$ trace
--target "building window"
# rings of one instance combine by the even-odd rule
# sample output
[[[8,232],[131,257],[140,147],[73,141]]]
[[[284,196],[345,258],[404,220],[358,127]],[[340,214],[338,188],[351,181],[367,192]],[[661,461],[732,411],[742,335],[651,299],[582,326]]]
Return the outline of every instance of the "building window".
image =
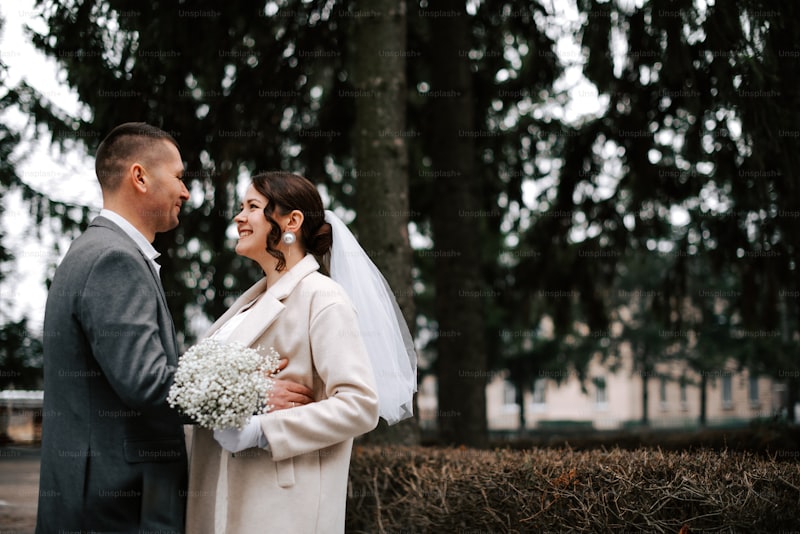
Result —
[[[504,411],[513,411],[518,410],[517,400],[516,395],[516,388],[513,383],[507,380],[503,380],[503,407]]]
[[[750,376],[748,386],[748,395],[750,406],[757,409],[760,405],[760,399],[759,390],[758,377],[754,376]]]
[[[662,410],[668,410],[667,393],[667,377],[661,376],[659,382],[659,395],[660,405]]]
[[[730,373],[726,373],[722,378],[722,405],[723,409],[733,409],[732,388],[732,378]]]
[[[423,379],[421,384],[420,393],[429,397],[436,398],[438,394],[438,382],[435,380],[427,380]]]
[[[543,407],[547,402],[545,397],[545,393],[547,390],[547,378],[538,378],[533,381],[533,405],[539,407]]]
[[[680,399],[681,409],[685,411],[688,410],[688,404],[687,385],[685,377],[682,377],[680,381]]]
[[[604,377],[595,377],[593,380],[595,387],[595,404],[597,409],[604,410],[608,408],[608,401],[607,394],[606,381]]]

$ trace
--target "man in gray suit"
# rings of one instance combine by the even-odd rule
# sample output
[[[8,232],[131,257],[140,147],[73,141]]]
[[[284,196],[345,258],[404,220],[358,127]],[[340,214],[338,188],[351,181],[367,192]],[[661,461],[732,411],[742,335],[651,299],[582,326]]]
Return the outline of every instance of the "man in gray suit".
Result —
[[[181,205],[190,197],[182,178],[184,167],[176,141],[168,133],[144,123],[126,123],[112,130],[99,146],[96,157],[96,172],[101,185],[104,209],[72,246],[57,269],[47,299],[44,327],[44,391],[42,450],[37,534],[73,531],[116,532],[184,532],[187,464],[182,418],[165,402],[178,358],[175,332],[159,276],[158,253],[151,244],[156,234],[176,228]]]

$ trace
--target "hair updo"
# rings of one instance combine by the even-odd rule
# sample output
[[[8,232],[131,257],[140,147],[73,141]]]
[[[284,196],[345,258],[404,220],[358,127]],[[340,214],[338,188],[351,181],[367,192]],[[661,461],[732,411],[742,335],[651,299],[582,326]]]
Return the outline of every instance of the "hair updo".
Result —
[[[304,177],[288,172],[263,172],[252,176],[252,183],[255,189],[268,200],[263,211],[272,228],[267,238],[266,251],[278,260],[276,271],[282,271],[285,267],[285,255],[276,248],[281,238],[281,229],[272,216],[276,209],[281,217],[296,209],[303,213],[304,218],[298,237],[299,244],[309,253],[321,258],[330,251],[332,243],[332,226],[324,220],[324,209],[320,195],[313,183]]]
[[[163,156],[163,140],[179,148],[178,144],[173,136],[157,127],[143,122],[132,122],[119,125],[110,131],[100,144],[96,152],[95,167],[97,177],[103,190],[110,192],[115,191],[120,186],[123,176],[131,164],[137,162],[145,164]]]

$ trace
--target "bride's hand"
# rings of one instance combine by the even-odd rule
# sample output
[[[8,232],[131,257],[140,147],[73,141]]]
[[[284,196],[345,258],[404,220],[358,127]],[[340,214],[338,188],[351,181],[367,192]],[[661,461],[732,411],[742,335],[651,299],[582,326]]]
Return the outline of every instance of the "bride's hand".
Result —
[[[294,407],[307,404],[313,402],[313,391],[309,388],[301,384],[288,380],[283,380],[275,377],[284,369],[288,363],[288,359],[282,358],[279,363],[278,368],[271,376],[272,382],[272,387],[268,394],[267,399],[269,407],[269,411],[275,411]]]

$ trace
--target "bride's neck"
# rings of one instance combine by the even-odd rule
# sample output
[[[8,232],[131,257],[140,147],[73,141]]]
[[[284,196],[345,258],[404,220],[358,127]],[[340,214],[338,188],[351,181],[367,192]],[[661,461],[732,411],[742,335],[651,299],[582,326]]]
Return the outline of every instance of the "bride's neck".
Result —
[[[293,250],[289,251],[284,251],[284,259],[285,263],[283,269],[277,272],[276,267],[278,263],[277,259],[271,256],[268,261],[261,263],[262,270],[264,271],[267,281],[267,287],[270,287],[300,261],[304,255],[297,250]]]

